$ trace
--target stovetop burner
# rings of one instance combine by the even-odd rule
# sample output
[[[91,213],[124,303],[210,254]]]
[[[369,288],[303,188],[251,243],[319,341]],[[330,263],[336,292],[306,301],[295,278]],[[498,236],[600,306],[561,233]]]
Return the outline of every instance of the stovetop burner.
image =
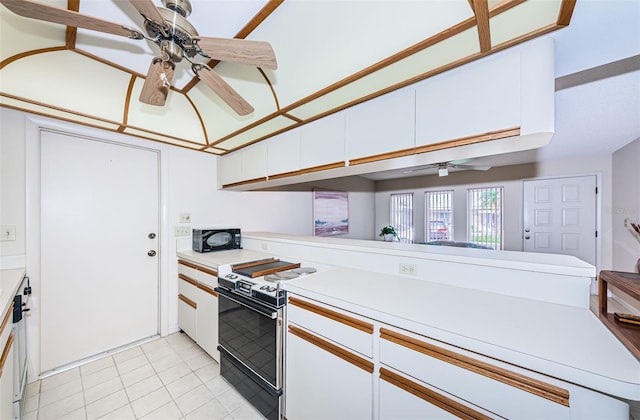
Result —
[[[312,267],[301,267],[293,269],[274,273],[270,274],[264,276],[264,280],[271,282],[277,282],[291,280],[307,274],[310,274],[316,272],[316,269]]]

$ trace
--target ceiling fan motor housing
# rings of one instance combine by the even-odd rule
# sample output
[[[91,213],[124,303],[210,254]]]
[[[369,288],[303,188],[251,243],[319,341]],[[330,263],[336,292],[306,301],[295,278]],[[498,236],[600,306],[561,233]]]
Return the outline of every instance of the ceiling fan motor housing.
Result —
[[[162,51],[168,54],[172,62],[177,63],[181,61],[184,55],[191,58],[195,56],[198,52],[194,45],[193,40],[199,36],[197,30],[184,18],[189,15],[191,11],[191,6],[188,0],[164,0],[162,3],[173,9],[158,8],[158,10],[168,28],[168,31],[162,26],[162,22],[157,22],[150,20],[146,20],[144,24],[144,29],[150,37],[156,40]]]

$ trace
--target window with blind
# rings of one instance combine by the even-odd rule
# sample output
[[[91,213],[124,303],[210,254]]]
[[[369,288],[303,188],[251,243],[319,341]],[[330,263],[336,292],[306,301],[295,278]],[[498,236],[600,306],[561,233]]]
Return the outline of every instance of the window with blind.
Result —
[[[390,223],[396,230],[399,242],[405,242],[412,243],[414,239],[413,212],[413,193],[401,193],[399,194],[391,194],[390,199]]]
[[[425,241],[453,240],[453,190],[445,191],[433,191],[425,192]]]
[[[489,247],[497,250],[502,249],[503,239],[503,227],[502,223],[503,209],[503,187],[489,187],[487,188],[478,188],[468,189],[468,241],[475,244]]]

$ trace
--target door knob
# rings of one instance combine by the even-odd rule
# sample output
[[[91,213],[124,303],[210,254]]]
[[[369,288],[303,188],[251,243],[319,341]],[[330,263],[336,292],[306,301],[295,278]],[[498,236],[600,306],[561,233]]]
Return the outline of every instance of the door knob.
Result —
[[[153,233],[149,233],[148,236],[149,239],[154,239],[156,236],[156,234],[152,232]]]
[[[156,256],[156,251],[154,250],[149,250],[148,252],[148,256],[152,257]]]
[[[531,236],[527,235],[525,237],[526,240],[530,239],[530,237]]]
[[[529,227],[528,229],[527,227],[525,230],[526,233],[529,233],[530,231]]]

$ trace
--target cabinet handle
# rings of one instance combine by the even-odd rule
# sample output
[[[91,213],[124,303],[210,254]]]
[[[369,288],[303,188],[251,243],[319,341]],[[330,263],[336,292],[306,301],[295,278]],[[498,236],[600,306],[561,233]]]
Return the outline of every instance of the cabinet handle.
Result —
[[[404,335],[385,328],[380,328],[380,338],[448,363],[519,389],[560,404],[569,407],[569,391],[560,387],[507,370],[454,352]]]
[[[288,328],[289,333],[294,335],[338,357],[372,374],[374,370],[373,362],[367,360],[355,355],[350,352],[324,340],[300,328],[290,325]]]
[[[421,399],[446,411],[462,419],[477,419],[488,420],[492,418],[443,395],[403,377],[385,368],[379,368],[380,379],[385,381],[416,396]]]
[[[182,301],[193,308],[193,309],[197,309],[197,305],[196,302],[193,301],[181,294],[179,294],[178,297],[178,299]]]
[[[369,334],[373,334],[373,325],[355,318],[318,306],[297,298],[289,297],[289,304],[306,310],[349,326],[365,332]]]

